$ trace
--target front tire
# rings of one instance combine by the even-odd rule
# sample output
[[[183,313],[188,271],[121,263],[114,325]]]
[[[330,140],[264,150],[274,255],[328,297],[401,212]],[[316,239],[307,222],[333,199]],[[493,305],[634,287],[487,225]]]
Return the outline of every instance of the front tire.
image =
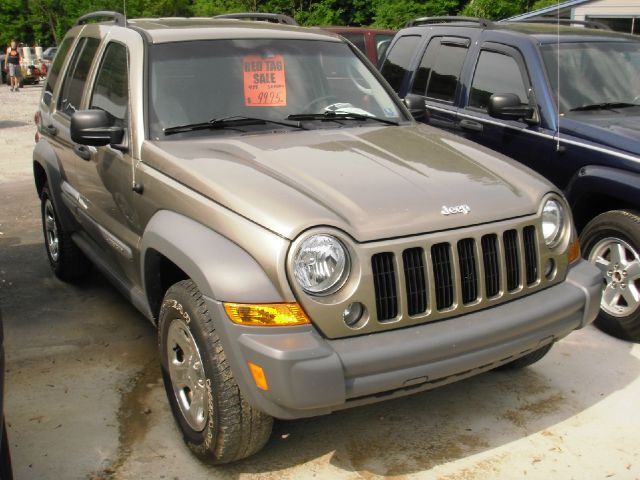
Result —
[[[639,342],[640,338],[640,216],[634,212],[622,210],[605,212],[591,220],[582,233],[580,238],[584,258],[599,268],[602,274],[603,288],[600,312],[594,323],[600,329],[618,338]]]
[[[41,211],[43,231],[47,255],[51,268],[56,276],[64,281],[72,281],[80,278],[86,275],[89,270],[91,265],[89,261],[82,252],[72,240],[70,234],[65,230],[61,224],[50,193],[49,187],[45,186],[41,193]]]
[[[271,434],[273,418],[253,408],[242,394],[235,380],[206,304],[196,285],[189,279],[174,284],[165,295],[159,316],[158,337],[162,371],[165,388],[173,414],[188,446],[199,458],[213,464],[223,464],[239,460],[255,454],[265,445]]]

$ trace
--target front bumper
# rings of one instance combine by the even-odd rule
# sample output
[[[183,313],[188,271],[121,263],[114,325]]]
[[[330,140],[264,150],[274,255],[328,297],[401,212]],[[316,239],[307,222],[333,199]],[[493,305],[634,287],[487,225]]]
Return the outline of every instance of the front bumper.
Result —
[[[492,308],[445,320],[392,331],[334,340],[323,338],[313,326],[266,328],[238,326],[229,321],[221,303],[207,298],[210,311],[219,319],[218,330],[228,359],[241,389],[253,406],[277,418],[291,419],[326,414],[332,411],[423,391],[494,368],[562,338],[573,330],[584,327],[595,319],[599,309],[601,290],[601,276],[596,268],[582,260],[571,268],[565,281],[547,289]],[[251,377],[247,362],[259,365],[264,369],[269,385],[269,391],[258,390]]]

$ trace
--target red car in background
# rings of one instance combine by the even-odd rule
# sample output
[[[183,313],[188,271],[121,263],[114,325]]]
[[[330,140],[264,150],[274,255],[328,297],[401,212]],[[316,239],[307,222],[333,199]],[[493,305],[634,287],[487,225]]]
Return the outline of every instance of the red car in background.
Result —
[[[314,27],[333,33],[339,34],[348,40],[364,53],[373,64],[377,66],[387,49],[396,32],[392,30],[363,27],[331,26],[323,26],[321,27]],[[219,15],[214,18],[258,21],[262,21],[290,25],[299,25],[296,20],[289,16],[281,14],[257,12],[243,12],[241,13],[235,13]]]
[[[396,32],[392,30],[380,29],[364,27],[324,26],[319,28],[323,30],[341,35],[352,43],[365,54],[372,63],[377,66],[384,55],[388,47]]]

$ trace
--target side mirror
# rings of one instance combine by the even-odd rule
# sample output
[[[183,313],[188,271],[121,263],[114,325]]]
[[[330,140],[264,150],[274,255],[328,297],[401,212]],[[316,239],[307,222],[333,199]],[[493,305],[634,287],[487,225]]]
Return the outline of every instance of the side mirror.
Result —
[[[510,94],[492,94],[489,100],[488,113],[491,117],[508,120],[525,120],[532,119],[534,115],[534,109],[528,105],[523,105],[517,95],[509,93]]]
[[[72,141],[79,144],[93,146],[117,145],[121,144],[124,138],[124,129],[120,127],[112,126],[108,115],[105,111],[96,109],[90,110],[78,110],[71,116],[70,133]]]
[[[403,102],[410,112],[414,119],[427,122],[428,120],[428,113],[426,108],[425,103],[424,97],[419,95],[413,94],[408,94],[403,100]]]

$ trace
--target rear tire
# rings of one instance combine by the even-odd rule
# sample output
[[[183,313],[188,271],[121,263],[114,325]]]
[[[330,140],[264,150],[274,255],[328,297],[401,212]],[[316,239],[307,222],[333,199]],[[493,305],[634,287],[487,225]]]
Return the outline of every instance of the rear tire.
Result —
[[[634,212],[616,209],[599,215],[589,222],[580,237],[584,257],[599,268],[602,273],[603,289],[600,312],[594,323],[604,332],[621,339],[640,342],[640,216]]]
[[[69,233],[64,229],[59,220],[50,192],[49,187],[45,186],[41,193],[41,211],[43,231],[45,246],[50,265],[53,271],[57,277],[64,281],[72,281],[83,277],[90,269],[91,265],[89,261],[83,253],[72,240]]]
[[[203,460],[213,464],[224,464],[248,457],[259,451],[267,442],[272,431],[273,418],[251,406],[241,392],[235,380],[216,330],[214,322],[200,291],[191,280],[184,280],[173,285],[165,295],[159,316],[158,337],[163,380],[173,414],[183,434],[185,441],[194,454]]]
[[[553,345],[553,343],[551,343],[519,358],[496,368],[495,370],[500,371],[516,370],[520,369],[525,368],[539,361],[549,352]]]

